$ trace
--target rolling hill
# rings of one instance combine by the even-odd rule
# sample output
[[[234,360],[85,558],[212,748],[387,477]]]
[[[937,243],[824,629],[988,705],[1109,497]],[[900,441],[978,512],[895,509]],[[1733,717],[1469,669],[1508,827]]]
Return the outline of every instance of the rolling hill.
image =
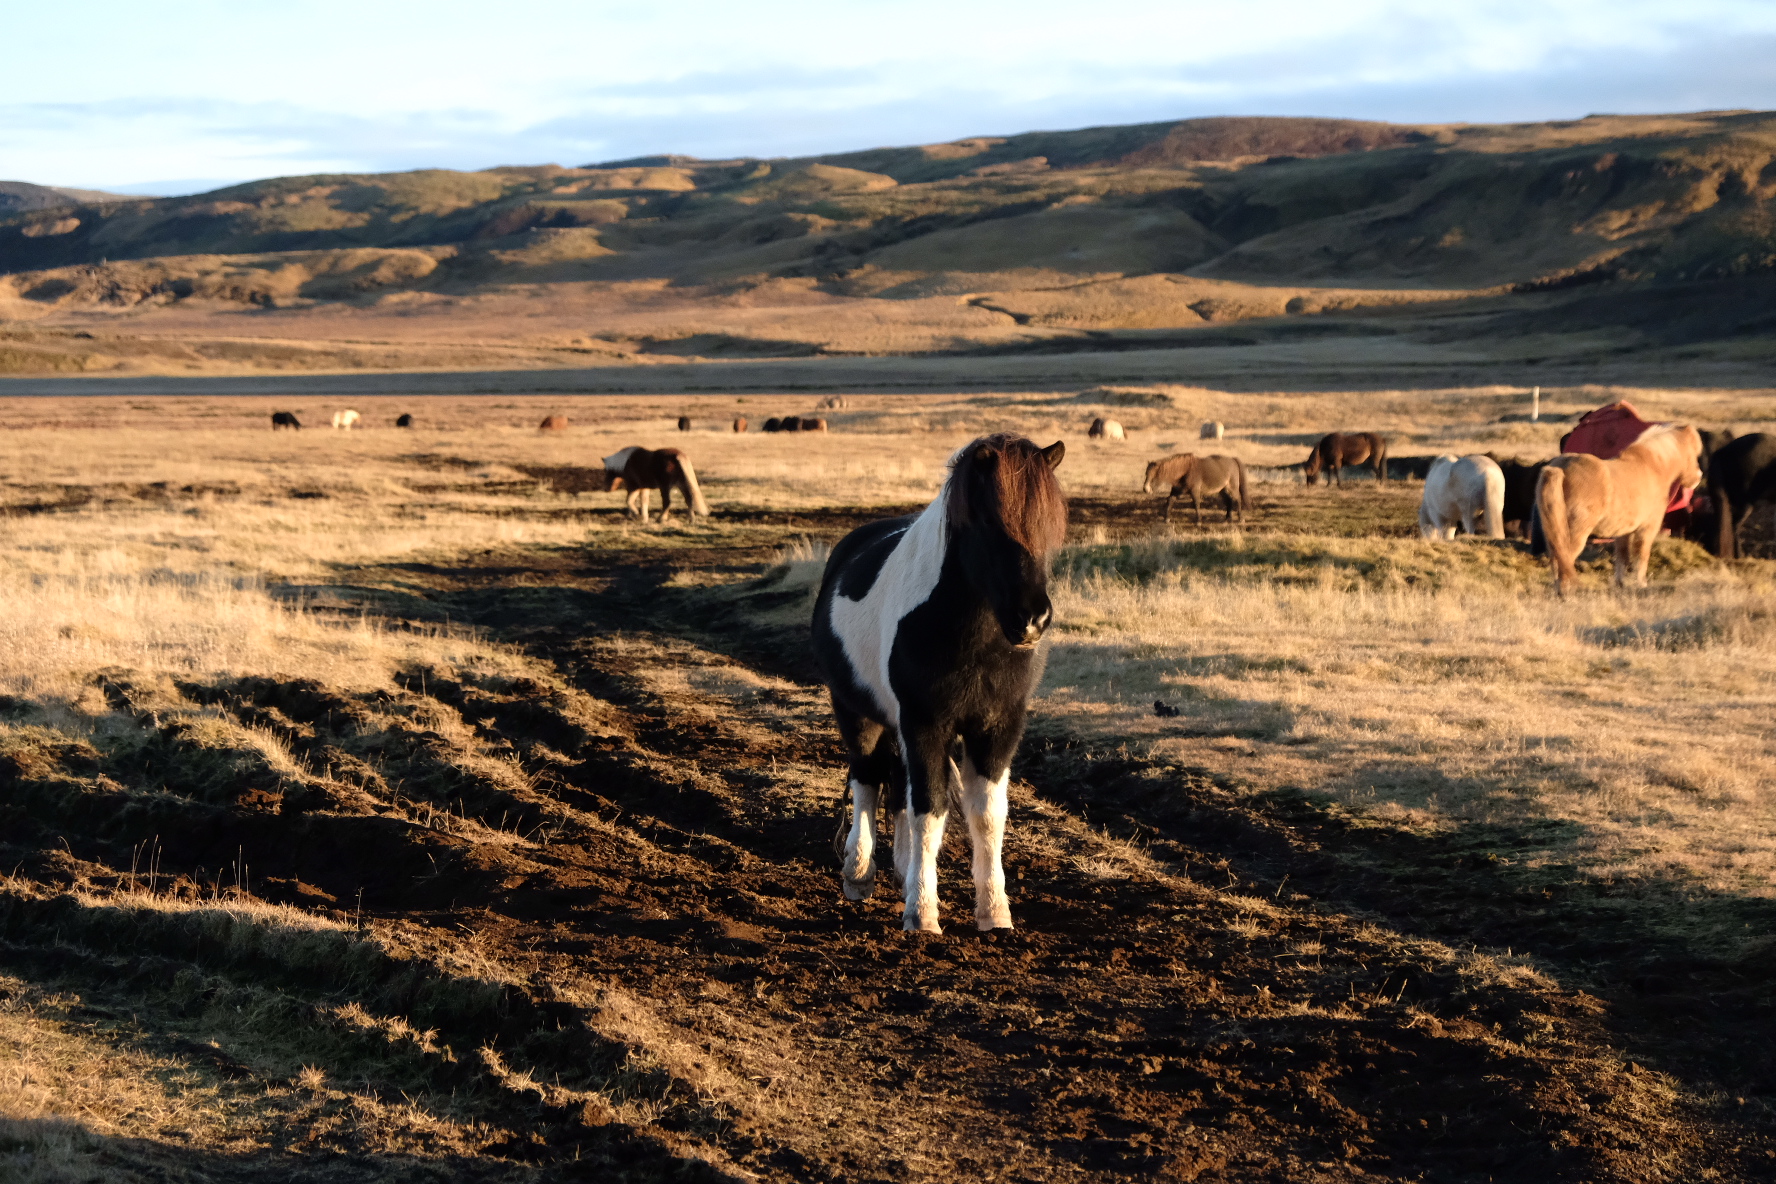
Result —
[[[1401,125],[1317,119],[1227,118],[1039,133],[785,160],[649,157],[591,165],[276,178],[182,198],[111,201],[0,211],[0,371],[30,372],[479,365],[556,366],[606,359],[1082,351],[1278,343],[1333,336],[1479,342],[1501,357],[1688,355],[1745,360],[1767,357],[1776,333],[1776,113],[1727,112],[1655,117],[1607,116],[1532,125]],[[333,344],[348,338],[361,344],[349,359]]]

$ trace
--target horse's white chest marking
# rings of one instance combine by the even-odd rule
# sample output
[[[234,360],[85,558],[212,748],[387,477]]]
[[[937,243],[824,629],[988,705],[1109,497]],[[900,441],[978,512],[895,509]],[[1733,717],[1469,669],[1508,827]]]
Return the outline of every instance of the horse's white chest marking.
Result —
[[[942,493],[899,537],[868,593],[859,601],[837,594],[831,600],[832,625],[860,685],[872,695],[886,725],[899,728],[899,704],[890,684],[888,664],[895,636],[903,618],[930,598],[940,578],[947,541],[944,499]]]

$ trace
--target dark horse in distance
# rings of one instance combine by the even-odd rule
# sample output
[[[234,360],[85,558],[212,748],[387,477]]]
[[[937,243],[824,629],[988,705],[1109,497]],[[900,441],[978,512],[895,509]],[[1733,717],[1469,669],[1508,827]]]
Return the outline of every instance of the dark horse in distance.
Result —
[[[1052,557],[1064,538],[1067,510],[1054,470],[1065,454],[1062,442],[1043,449],[1019,435],[999,434],[979,438],[956,453],[941,493],[923,512],[860,526],[835,545],[826,567],[812,625],[814,653],[829,688],[836,720],[849,754],[848,782],[854,814],[842,854],[843,892],[854,901],[871,895],[878,865],[874,853],[877,808],[893,817],[893,866],[904,895],[903,926],[908,930],[940,931],[936,866],[952,796],[962,805],[973,852],[976,927],[983,930],[1012,927],[1001,859],[1010,761],[1023,733],[1027,701],[1042,672],[1040,642],[1053,617],[1047,586]]]
[[[1323,437],[1311,452],[1304,465],[1307,484],[1316,485],[1320,472],[1327,472],[1329,484],[1342,485],[1342,466],[1369,463],[1373,465],[1377,482],[1386,482],[1386,467],[1387,439],[1373,432],[1354,433],[1332,432]]]
[[[1717,448],[1707,460],[1707,486],[1718,517],[1717,555],[1724,559],[1739,558],[1739,533],[1754,506],[1760,502],[1776,502],[1776,434],[1752,433],[1737,438]]]

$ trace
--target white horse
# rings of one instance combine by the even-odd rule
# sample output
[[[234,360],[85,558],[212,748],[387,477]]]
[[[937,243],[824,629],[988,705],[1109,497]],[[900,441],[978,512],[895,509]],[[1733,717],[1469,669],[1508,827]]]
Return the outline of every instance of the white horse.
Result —
[[[1483,533],[1490,538],[1503,538],[1504,475],[1498,464],[1482,453],[1459,458],[1453,455],[1440,456],[1434,460],[1425,478],[1419,516],[1419,531],[1424,539],[1454,539],[1458,525],[1467,534]]]
[[[349,430],[359,423],[361,417],[358,411],[350,409],[344,409],[334,413],[332,417],[332,428],[339,430]]]
[[[1125,440],[1125,434],[1123,426],[1117,420],[1100,417],[1093,420],[1088,430],[1088,437],[1095,439]]]

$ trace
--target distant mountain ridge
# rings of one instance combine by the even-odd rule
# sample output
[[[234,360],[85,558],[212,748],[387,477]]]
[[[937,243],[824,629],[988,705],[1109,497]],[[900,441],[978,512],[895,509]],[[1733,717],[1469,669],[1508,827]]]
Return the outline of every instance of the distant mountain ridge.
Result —
[[[94,204],[112,201],[130,200],[127,196],[103,191],[41,185],[17,181],[0,181],[0,215],[79,204]]]
[[[1400,310],[1447,310],[1436,333],[1578,331],[1623,342],[1768,339],[1776,322],[1776,113],[1705,112],[1503,125],[1408,125],[1333,119],[1215,118],[998,136],[775,160],[650,155],[592,165],[272,178],[187,197],[73,203],[47,187],[0,186],[40,205],[0,211],[0,317],[33,320],[54,310],[176,307],[408,309],[446,318],[454,300],[570,296],[606,310],[585,339],[619,351],[855,352],[1026,347],[1117,348],[1241,322],[1299,334],[1303,317],[1395,333]],[[1653,292],[1691,291],[1673,302]]]

